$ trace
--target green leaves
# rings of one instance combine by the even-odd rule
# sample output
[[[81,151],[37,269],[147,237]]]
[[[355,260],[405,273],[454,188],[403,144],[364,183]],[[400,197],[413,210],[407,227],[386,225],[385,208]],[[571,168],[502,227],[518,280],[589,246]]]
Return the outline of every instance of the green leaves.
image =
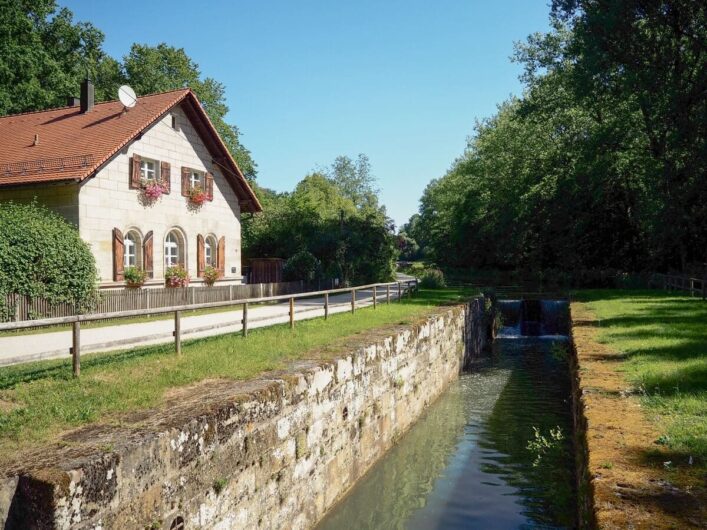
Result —
[[[7,294],[16,294],[47,299],[51,303],[69,302],[81,310],[91,304],[95,297],[98,277],[94,259],[87,244],[82,241],[76,229],[61,218],[47,209],[34,203],[21,205],[5,202],[0,210],[0,305]],[[4,315],[0,306],[0,321]]]

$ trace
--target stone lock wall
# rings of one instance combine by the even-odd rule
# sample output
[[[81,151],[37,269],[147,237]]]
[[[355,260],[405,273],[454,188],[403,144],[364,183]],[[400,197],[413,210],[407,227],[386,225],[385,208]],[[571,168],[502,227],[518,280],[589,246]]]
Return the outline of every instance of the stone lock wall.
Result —
[[[424,409],[456,378],[466,362],[484,347],[487,335],[483,298],[464,305],[446,308],[420,323],[373,335],[363,345],[333,361],[298,362],[288,370],[248,382],[216,381],[180,392],[155,414],[141,412],[139,427],[87,428],[85,433],[103,448],[109,442],[111,450],[70,458],[66,455],[51,465],[20,474],[15,480],[9,510],[4,512],[0,494],[0,523],[6,514],[6,528],[75,528],[79,529],[174,528],[183,520],[184,528],[249,529],[311,528],[416,420]]]

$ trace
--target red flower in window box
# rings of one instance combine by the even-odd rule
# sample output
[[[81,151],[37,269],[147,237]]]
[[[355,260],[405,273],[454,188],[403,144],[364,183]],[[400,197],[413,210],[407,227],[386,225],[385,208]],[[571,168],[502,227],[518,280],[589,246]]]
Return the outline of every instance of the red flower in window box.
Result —
[[[208,197],[207,193],[201,186],[197,185],[190,189],[188,198],[190,203],[196,206],[201,206],[207,201]]]
[[[179,265],[177,265],[172,267],[168,267],[165,272],[165,283],[166,287],[173,288],[187,287],[190,281],[190,277],[185,269]]]

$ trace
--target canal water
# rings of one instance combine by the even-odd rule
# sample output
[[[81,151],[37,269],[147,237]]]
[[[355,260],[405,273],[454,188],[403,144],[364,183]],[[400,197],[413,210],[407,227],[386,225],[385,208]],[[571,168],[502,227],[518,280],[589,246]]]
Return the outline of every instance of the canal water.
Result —
[[[424,414],[396,446],[389,451],[319,525],[317,530],[368,529],[490,529],[571,528],[575,526],[576,500],[569,371],[567,363],[568,339],[559,333],[565,329],[551,325],[549,330],[531,326],[532,338],[510,329],[495,341],[492,353],[476,361],[471,370],[460,377]],[[566,307],[552,306],[547,311],[566,311]]]

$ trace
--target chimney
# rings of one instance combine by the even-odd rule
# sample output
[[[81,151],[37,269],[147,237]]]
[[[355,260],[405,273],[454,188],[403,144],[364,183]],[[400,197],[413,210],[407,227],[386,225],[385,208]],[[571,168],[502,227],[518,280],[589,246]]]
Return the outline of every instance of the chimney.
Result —
[[[84,113],[88,112],[92,110],[94,105],[94,86],[89,79],[85,79],[81,84],[81,96],[80,100],[81,112]]]
[[[67,106],[72,107],[76,107],[80,105],[80,98],[78,98],[74,96],[68,96],[67,99]]]

